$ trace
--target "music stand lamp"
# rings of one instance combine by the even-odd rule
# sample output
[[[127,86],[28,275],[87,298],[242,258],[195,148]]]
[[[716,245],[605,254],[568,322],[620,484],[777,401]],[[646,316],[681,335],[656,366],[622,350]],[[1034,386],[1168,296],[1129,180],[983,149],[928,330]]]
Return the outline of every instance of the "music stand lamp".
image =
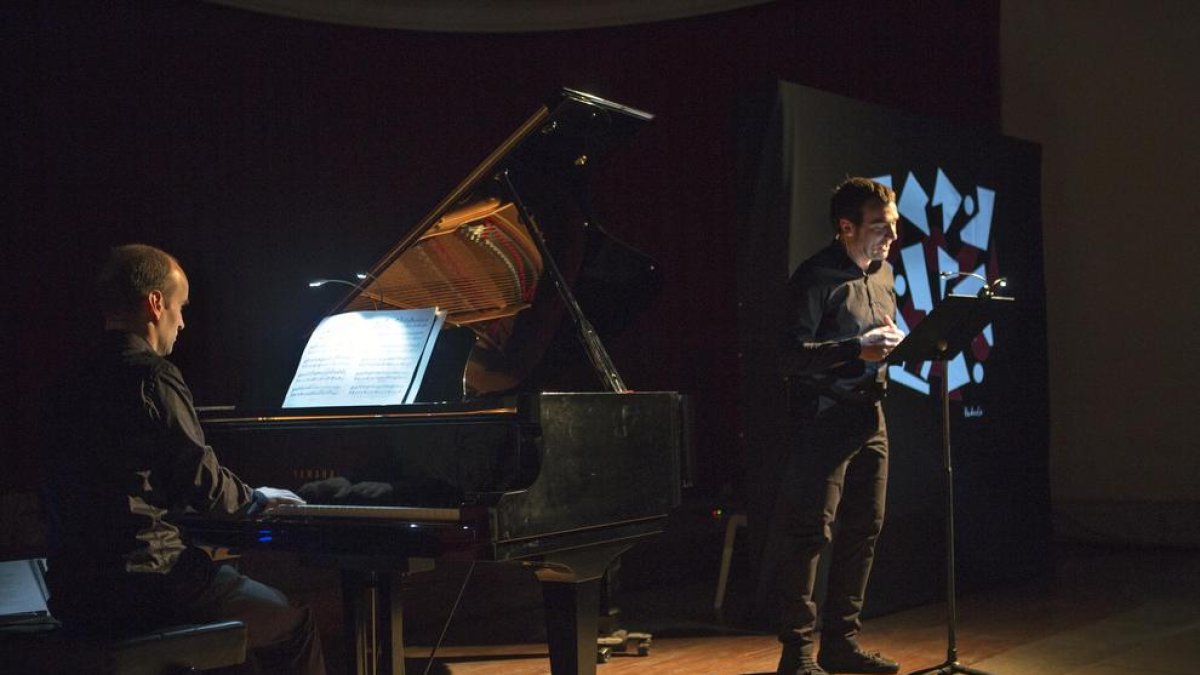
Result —
[[[946,556],[947,596],[947,623],[948,643],[946,660],[941,664],[909,673],[915,675],[963,673],[969,675],[990,675],[985,672],[962,665],[958,661],[956,638],[956,621],[955,543],[953,477],[950,432],[948,368],[947,363],[965,349],[998,312],[1000,307],[1011,306],[1012,298],[994,295],[993,289],[1005,285],[1002,278],[982,287],[977,296],[947,295],[885,359],[890,365],[906,362],[939,361],[943,364],[940,388],[941,399],[943,464],[946,487],[945,517],[947,548]]]

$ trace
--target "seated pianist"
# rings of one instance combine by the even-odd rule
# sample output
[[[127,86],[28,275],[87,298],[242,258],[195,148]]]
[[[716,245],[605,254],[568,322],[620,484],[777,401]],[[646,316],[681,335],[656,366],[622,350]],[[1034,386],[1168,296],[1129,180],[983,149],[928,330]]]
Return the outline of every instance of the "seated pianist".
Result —
[[[188,280],[176,258],[147,244],[114,247],[98,278],[98,292],[105,318],[105,332],[93,349],[51,390],[43,432],[49,479],[44,491],[50,536],[47,581],[51,613],[69,630],[115,637],[178,624],[240,619],[246,626],[254,672],[312,674],[325,673],[322,650],[311,609],[290,603],[281,592],[244,576],[229,565],[216,565],[202,550],[186,543],[175,518],[189,509],[212,518],[234,519],[283,504],[304,503],[290,491],[266,487],[252,489],[221,464],[206,441],[181,372],[167,359],[184,324],[183,309],[188,302]]]

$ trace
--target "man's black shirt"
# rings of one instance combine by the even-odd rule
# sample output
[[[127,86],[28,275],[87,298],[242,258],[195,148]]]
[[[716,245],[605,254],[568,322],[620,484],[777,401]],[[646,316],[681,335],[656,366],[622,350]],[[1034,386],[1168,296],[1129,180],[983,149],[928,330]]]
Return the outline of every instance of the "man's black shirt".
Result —
[[[60,581],[67,575],[81,585],[120,578],[129,573],[157,576],[171,573],[187,548],[174,517],[189,508],[204,514],[231,517],[243,513],[253,502],[253,490],[218,463],[212,449],[206,445],[188,390],[177,367],[156,353],[143,338],[124,332],[108,331],[82,364],[52,390],[43,430],[49,477],[47,504],[51,526],[50,559]]]
[[[802,396],[827,399],[822,407],[833,401],[870,402],[881,398],[886,381],[886,365],[860,360],[861,346],[859,336],[872,329],[885,325],[885,317],[895,317],[896,307],[892,266],[885,261],[873,261],[865,272],[850,258],[841,242],[836,240],[801,264],[789,281],[789,309],[791,321],[784,350],[783,369],[800,388]]]

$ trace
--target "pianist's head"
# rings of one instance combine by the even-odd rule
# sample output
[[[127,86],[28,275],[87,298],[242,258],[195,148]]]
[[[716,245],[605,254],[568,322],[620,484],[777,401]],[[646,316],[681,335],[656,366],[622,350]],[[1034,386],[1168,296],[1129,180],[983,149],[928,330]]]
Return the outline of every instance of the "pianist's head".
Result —
[[[129,244],[113,248],[98,278],[99,299],[105,316],[106,329],[126,331],[144,338],[157,353],[164,356],[170,354],[179,333],[184,328],[183,307],[188,304],[189,288],[187,277],[176,259],[160,249],[145,244]]]

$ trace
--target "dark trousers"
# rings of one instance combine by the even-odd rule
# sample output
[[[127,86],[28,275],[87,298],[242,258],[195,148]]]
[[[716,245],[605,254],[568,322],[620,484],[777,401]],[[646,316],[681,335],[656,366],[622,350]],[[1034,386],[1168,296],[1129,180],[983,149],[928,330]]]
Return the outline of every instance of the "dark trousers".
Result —
[[[818,613],[813,597],[820,555],[832,555],[823,612],[822,642],[852,639],[861,629],[860,617],[876,544],[883,523],[886,492],[888,447],[885,421],[880,404],[839,403],[819,413],[797,420],[798,447],[789,460],[777,502],[775,520],[781,547],[778,572],[781,617],[779,639],[794,648],[811,649]],[[835,520],[838,534],[832,533]]]
[[[281,591],[244,576],[229,564],[212,567],[205,554],[190,548],[170,574],[123,574],[116,578],[83,579],[73,575],[70,565],[51,562],[47,580],[51,590],[50,606],[53,614],[69,630],[115,637],[178,624],[211,622],[224,619],[240,620],[246,625],[249,651],[247,665],[226,672],[237,673],[324,675],[326,671],[318,632],[310,609],[290,603]]]
[[[212,582],[188,608],[192,621],[207,622],[223,619],[236,619],[246,624],[250,657],[247,667],[232,672],[271,674],[324,675],[325,669],[320,641],[311,609],[291,604],[282,592],[243,575],[231,566],[222,565],[217,571]]]

